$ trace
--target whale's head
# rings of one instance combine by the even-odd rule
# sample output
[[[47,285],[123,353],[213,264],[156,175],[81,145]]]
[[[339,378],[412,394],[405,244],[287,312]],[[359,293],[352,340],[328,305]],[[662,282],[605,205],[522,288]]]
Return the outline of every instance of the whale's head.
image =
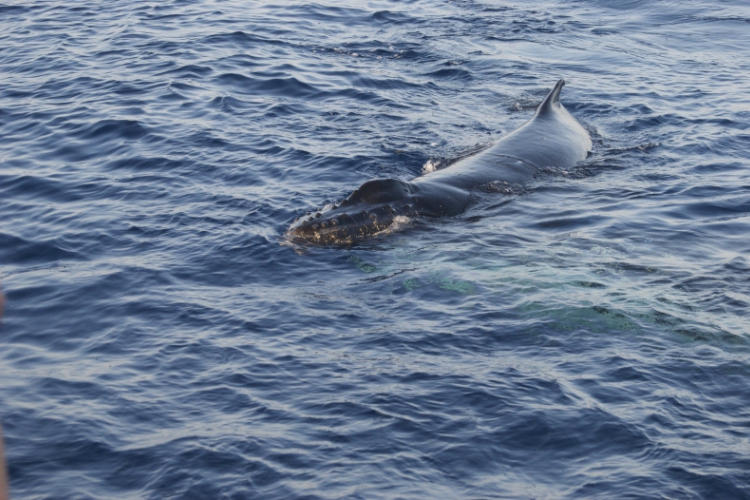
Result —
[[[411,215],[414,211],[411,199],[413,189],[411,183],[394,179],[380,179],[366,182],[339,205],[310,214],[294,222],[286,233],[287,239],[293,242],[320,245],[344,245],[351,244],[383,232]]]
[[[287,239],[293,242],[320,245],[348,245],[386,231],[401,219],[393,207],[387,204],[372,206],[356,210],[340,210],[341,207],[315,213],[298,220],[292,224],[286,234]]]

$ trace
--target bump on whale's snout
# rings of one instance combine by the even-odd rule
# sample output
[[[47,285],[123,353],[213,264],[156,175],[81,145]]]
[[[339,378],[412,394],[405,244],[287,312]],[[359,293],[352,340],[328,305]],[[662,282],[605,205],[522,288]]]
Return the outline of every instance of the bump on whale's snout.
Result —
[[[350,244],[382,232],[391,227],[398,216],[409,215],[413,212],[412,195],[416,188],[412,183],[395,179],[374,179],[366,182],[353,192],[339,206],[304,217],[293,224],[285,234],[290,241],[322,245],[333,245]]]
[[[391,205],[385,204],[369,206],[365,209],[358,210],[354,207],[347,207],[343,204],[338,208],[304,217],[293,224],[286,233],[287,238],[293,242],[321,245],[341,245],[350,244],[386,230],[391,226],[398,215]]]

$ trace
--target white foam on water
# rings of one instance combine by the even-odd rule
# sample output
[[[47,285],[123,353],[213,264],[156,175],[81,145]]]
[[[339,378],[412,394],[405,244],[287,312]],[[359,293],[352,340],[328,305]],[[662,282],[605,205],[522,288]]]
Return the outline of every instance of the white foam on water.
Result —
[[[425,174],[433,172],[436,170],[439,163],[440,162],[435,160],[431,159],[424,164],[422,168],[422,172]]]

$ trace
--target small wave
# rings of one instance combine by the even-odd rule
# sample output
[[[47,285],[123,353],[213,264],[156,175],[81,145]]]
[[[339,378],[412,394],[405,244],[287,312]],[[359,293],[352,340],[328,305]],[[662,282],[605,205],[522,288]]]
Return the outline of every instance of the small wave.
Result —
[[[159,73],[156,76],[169,75],[173,75],[188,78],[199,78],[207,76],[214,72],[213,68],[209,66],[192,64],[182,66]]]
[[[132,140],[140,139],[149,133],[148,129],[138,121],[132,120],[105,119],[98,121],[91,125],[86,126],[72,135],[81,139],[95,139],[99,140],[117,138]]]
[[[631,151],[639,151],[644,152],[662,145],[658,142],[648,142],[646,143],[631,146],[627,146],[618,148],[609,148],[608,151],[610,153],[619,153]]]
[[[380,23],[387,24],[399,25],[408,23],[414,21],[414,18],[411,17],[402,12],[396,12],[385,10],[383,11],[379,11],[372,14],[372,19]]]
[[[35,241],[27,239],[7,233],[0,233],[0,258],[3,262],[15,265],[30,265],[46,263],[51,263],[68,260],[86,260],[79,252],[64,248],[64,245],[56,239]]]
[[[210,35],[199,42],[208,46],[214,46],[222,44],[226,44],[237,45],[243,47],[252,48],[258,45],[286,45],[286,42],[279,40],[266,38],[256,35],[247,33],[243,31],[234,31],[236,32]]]
[[[26,14],[30,10],[28,7],[20,5],[0,5],[0,15],[19,15]]]
[[[445,68],[424,74],[425,77],[433,78],[438,80],[459,81],[465,82],[471,80],[472,76],[470,72],[464,69],[452,68]]]
[[[312,85],[305,83],[294,77],[262,79],[258,79],[235,73],[226,73],[221,75],[216,79],[223,84],[231,86],[235,89],[247,94],[260,94],[298,98],[310,97],[321,92],[319,89]]]

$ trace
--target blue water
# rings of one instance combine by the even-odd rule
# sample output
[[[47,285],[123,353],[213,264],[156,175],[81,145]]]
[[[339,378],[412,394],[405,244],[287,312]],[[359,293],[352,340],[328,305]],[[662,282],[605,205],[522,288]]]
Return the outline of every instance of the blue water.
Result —
[[[239,1],[7,2],[0,6],[0,279],[8,300],[0,328],[0,405],[13,499],[307,498],[750,499],[750,43],[750,6],[744,1],[543,0],[538,2],[458,1],[268,3]],[[409,178],[493,141],[523,123],[560,77],[567,79],[561,102],[593,135],[594,154],[572,171],[553,170],[508,194],[486,192],[466,214],[455,218],[415,221],[401,231],[349,248],[303,248],[284,243],[283,234],[295,217],[342,199],[368,178]]]

